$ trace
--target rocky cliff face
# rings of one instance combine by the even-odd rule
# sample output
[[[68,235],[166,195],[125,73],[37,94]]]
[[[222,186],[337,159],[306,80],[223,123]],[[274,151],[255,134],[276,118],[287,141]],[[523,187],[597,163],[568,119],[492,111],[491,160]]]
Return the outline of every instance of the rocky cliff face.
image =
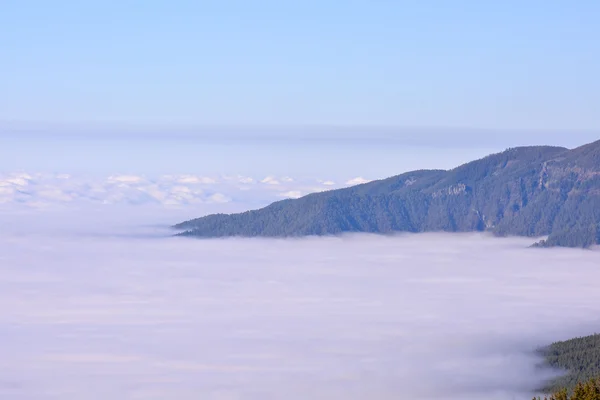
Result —
[[[233,215],[214,215],[185,222],[176,226],[186,236],[209,237],[232,236],[291,236],[336,234],[344,232],[365,232],[388,233],[398,231],[418,232],[431,231],[490,231],[500,235],[549,236],[541,245],[588,246],[599,242],[600,206],[600,141],[573,150],[544,146],[515,148],[474,161],[449,171],[431,170],[414,171],[386,179],[349,188],[314,194],[295,200],[285,200],[261,209]]]

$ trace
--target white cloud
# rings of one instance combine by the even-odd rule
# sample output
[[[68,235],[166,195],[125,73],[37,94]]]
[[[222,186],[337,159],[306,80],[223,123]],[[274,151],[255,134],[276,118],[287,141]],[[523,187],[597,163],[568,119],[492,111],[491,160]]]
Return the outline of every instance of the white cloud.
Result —
[[[216,179],[208,177],[197,176],[189,175],[183,175],[177,179],[177,182],[185,184],[213,184],[217,183]]]
[[[157,185],[151,185],[138,189],[146,193],[155,199],[159,201],[165,201],[169,194],[167,191],[163,190]],[[176,186],[171,189],[172,194],[173,192],[177,193],[180,187]]]
[[[36,194],[37,196],[45,200],[58,201],[66,201],[68,202],[73,200],[73,197],[67,193],[66,193],[59,189],[55,188],[50,188],[46,189],[39,190]]]
[[[6,179],[5,182],[11,184],[18,186],[27,186],[29,182],[28,180],[21,178],[8,178],[10,179]]]
[[[177,399],[345,399],[352,400],[413,398],[433,400],[528,399],[527,388],[534,388],[546,375],[536,367],[538,360],[529,353],[534,347],[559,339],[594,332],[600,305],[598,252],[560,249],[530,250],[526,239],[493,239],[479,235],[403,235],[395,237],[361,236],[283,240],[201,240],[108,236],[118,231],[97,231],[95,237],[61,230],[65,223],[95,227],[87,218],[56,218],[54,228],[37,216],[24,223],[22,217],[2,221],[4,230],[0,234],[0,331],[5,345],[0,363],[3,382],[14,382],[10,387],[0,386],[2,397],[14,399],[53,398],[55,392],[82,400],[134,398],[132,388],[150,398]]]
[[[143,177],[134,175],[115,175],[108,177],[108,182],[115,183],[120,183],[133,184],[142,182],[144,179]]]
[[[194,175],[163,175],[155,179],[136,175],[113,175],[106,177],[90,177],[62,174],[38,174],[34,176],[24,173],[15,173],[0,176],[0,203],[5,207],[10,206],[14,209],[45,205],[71,204],[75,202],[88,202],[102,204],[162,204],[166,206],[179,205],[195,205],[203,202],[214,203],[230,202],[234,195],[243,203],[244,196],[237,196],[241,191],[250,187],[246,184],[254,182],[253,178],[240,176],[231,181],[219,182],[213,178]],[[276,193],[263,190],[264,202],[260,206],[277,199]],[[212,192],[205,192],[206,185],[211,185]],[[247,183],[241,186],[238,180]]]
[[[299,191],[286,191],[288,192],[280,193],[279,196],[282,197],[295,199],[296,198],[302,197],[302,193]]]
[[[309,178],[270,175],[259,179],[243,175],[235,175],[214,177],[192,174],[160,175],[155,177],[143,175],[117,174],[106,176],[81,176],[76,174],[34,173],[19,172],[0,176],[0,202],[3,208],[11,207],[15,208],[45,205],[53,205],[81,203],[115,204],[161,204],[165,206],[189,206],[205,203],[228,202],[240,204],[251,204],[253,208],[258,208],[283,198],[296,198],[309,193],[317,192],[336,187],[334,181]],[[223,197],[210,197],[217,192]]]
[[[27,173],[19,172],[21,173],[14,173],[10,174],[6,179],[0,180],[0,186],[9,185],[19,186],[23,187],[29,185],[33,179],[31,175]]]
[[[0,185],[0,195],[11,195],[15,193],[15,189],[14,188],[10,186],[6,186]]]
[[[370,180],[368,180],[362,177],[358,177],[351,179],[346,182],[347,185],[355,185],[362,184],[370,182]]]
[[[225,195],[220,193],[216,193],[208,197],[209,202],[218,203],[226,203],[231,201],[231,199]]]
[[[261,183],[265,184],[274,185],[279,185],[280,183],[275,177],[271,176],[268,176],[261,180]]]

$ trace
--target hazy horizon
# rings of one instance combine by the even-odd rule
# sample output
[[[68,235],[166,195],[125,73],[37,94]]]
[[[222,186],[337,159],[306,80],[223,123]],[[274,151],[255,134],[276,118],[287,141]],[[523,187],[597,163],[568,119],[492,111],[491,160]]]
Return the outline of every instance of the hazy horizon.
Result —
[[[147,174],[156,176],[166,174],[232,175],[269,176],[274,175],[327,180],[348,180],[358,176],[371,180],[385,178],[418,169],[450,169],[467,162],[513,147],[535,145],[548,145],[572,148],[597,140],[600,135],[593,132],[577,132],[565,135],[561,132],[527,132],[513,131],[492,134],[484,130],[419,130],[401,129],[333,128],[279,130],[271,128],[255,128],[237,131],[222,127],[212,131],[155,132],[110,130],[104,131],[45,131],[41,132],[0,130],[0,171],[7,173],[16,172],[108,175],[113,174]]]

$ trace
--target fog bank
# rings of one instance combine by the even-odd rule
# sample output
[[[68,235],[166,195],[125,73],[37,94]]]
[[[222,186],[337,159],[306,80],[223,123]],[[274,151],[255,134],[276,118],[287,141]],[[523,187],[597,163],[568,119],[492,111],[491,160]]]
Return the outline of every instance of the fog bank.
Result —
[[[0,399],[208,399],[345,399],[527,399],[532,389],[550,375],[538,369],[530,351],[543,343],[598,331],[600,252],[559,249],[527,249],[532,240],[490,238],[482,235],[430,234],[387,237],[366,235],[288,240],[195,240],[175,238],[118,237],[71,234],[52,235],[49,229],[30,235],[5,229],[0,235],[0,330],[4,350],[0,362]]]

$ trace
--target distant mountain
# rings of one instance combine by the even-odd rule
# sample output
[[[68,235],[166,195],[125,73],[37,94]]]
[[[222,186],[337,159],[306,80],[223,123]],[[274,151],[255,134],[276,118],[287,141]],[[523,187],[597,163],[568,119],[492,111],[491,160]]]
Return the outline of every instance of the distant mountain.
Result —
[[[600,242],[600,140],[590,144],[570,150],[562,147],[541,146],[513,148],[460,166],[451,170],[420,170],[347,188],[311,194],[298,199],[278,201],[262,209],[229,215],[216,214],[180,223],[174,227],[183,231],[180,235],[198,237],[256,236],[277,237],[316,235],[332,235],[347,232],[368,232],[379,233],[445,231],[450,232],[489,231],[499,235],[518,235],[534,237],[548,236],[547,240],[540,242],[540,246],[588,247]]]

